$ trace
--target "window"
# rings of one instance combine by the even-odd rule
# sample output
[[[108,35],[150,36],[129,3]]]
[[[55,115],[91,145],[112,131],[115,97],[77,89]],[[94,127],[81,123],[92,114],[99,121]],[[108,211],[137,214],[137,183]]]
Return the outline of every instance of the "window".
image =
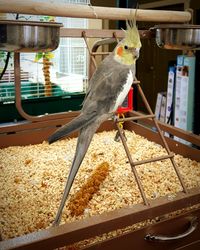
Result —
[[[50,70],[51,80],[53,90],[52,93],[53,96],[66,94],[67,93],[83,92],[87,81],[87,49],[84,40],[81,38],[61,38],[59,47],[53,52],[54,58],[52,59],[53,65]],[[22,74],[21,72],[22,84],[22,98],[26,99],[29,98],[33,98],[44,97],[44,76],[42,70],[43,66],[42,62],[34,63],[35,53],[21,53],[21,66]],[[14,100],[14,93],[13,62],[13,58],[11,58],[9,66],[5,75],[1,81],[0,92],[0,101],[7,101]],[[88,28],[88,23],[87,19],[73,18],[56,17],[56,22],[62,22],[65,28]],[[57,3],[89,4],[90,0],[56,0]],[[41,18],[40,16],[20,15],[19,20],[39,21]],[[8,14],[7,19],[15,19],[16,15],[12,14]],[[48,2],[56,2],[52,0],[42,0]],[[0,62],[0,67],[2,68],[3,62]],[[41,0],[35,0],[40,2]]]

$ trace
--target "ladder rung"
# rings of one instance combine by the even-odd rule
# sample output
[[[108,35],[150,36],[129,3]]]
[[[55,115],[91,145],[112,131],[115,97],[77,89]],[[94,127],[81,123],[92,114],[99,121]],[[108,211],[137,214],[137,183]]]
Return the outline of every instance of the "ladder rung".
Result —
[[[150,159],[138,161],[137,162],[133,162],[133,164],[134,166],[139,165],[140,165],[152,162],[159,161],[171,158],[175,157],[174,156],[174,154],[168,154],[170,155],[162,156]]]
[[[155,115],[153,114],[151,115],[141,115],[133,117],[130,117],[117,119],[117,122],[130,121],[142,119],[151,118],[155,118]]]
[[[134,79],[133,84],[140,84],[140,81],[136,80],[135,81]]]

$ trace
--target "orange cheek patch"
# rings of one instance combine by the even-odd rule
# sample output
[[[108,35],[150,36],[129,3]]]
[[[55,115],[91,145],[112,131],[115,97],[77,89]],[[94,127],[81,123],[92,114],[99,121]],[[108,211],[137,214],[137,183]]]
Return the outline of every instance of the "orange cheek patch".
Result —
[[[120,46],[117,50],[117,55],[122,56],[123,50],[122,46],[121,48]]]

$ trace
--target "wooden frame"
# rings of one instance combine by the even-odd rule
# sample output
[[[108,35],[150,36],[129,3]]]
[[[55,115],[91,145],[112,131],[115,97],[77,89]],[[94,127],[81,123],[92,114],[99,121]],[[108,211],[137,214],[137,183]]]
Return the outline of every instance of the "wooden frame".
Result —
[[[166,197],[164,197],[150,201],[150,205],[146,206],[142,204],[139,204],[107,213],[87,219],[63,225],[38,232],[29,234],[24,236],[9,240],[0,242],[0,249],[19,249],[23,250],[38,249],[53,249],[65,245],[74,243],[81,240],[124,227],[148,219],[152,219],[158,216],[197,204],[199,204],[200,196],[200,191],[197,187],[196,189],[190,189],[188,195],[182,192],[178,193],[174,199],[170,200]],[[12,145],[23,145],[33,143],[38,143],[44,140],[59,126],[69,121],[75,117],[78,114],[73,112],[68,114],[65,119],[59,119],[47,121],[43,121],[32,123],[25,123],[20,125],[1,128],[3,133],[0,136],[1,147]],[[142,119],[143,125],[130,121],[125,122],[125,129],[134,130],[137,134],[144,135],[147,139],[158,142],[158,135],[156,132],[149,128],[150,123],[148,118],[147,118],[143,120]],[[176,148],[178,152],[193,159],[200,161],[200,155],[199,150],[195,149],[174,141],[168,138],[168,142],[170,149]],[[173,134],[179,135],[181,138],[190,140],[200,146],[200,139],[196,136],[180,130],[168,125],[161,124],[163,131],[167,131]],[[100,127],[100,131],[105,130],[110,130],[115,127],[113,121],[107,121]],[[135,116],[138,112],[128,112],[127,117]],[[102,242],[98,242],[92,249],[97,249],[94,247],[101,246]],[[148,231],[148,227],[144,230]]]
[[[87,5],[60,4],[54,3],[36,2],[33,0],[25,1],[27,0],[18,0],[16,3],[16,0],[0,0],[0,12],[5,13],[19,13],[23,14],[44,15],[54,16],[73,17],[89,18],[98,19],[121,20],[126,20],[130,18],[131,12],[135,13],[135,10],[128,9],[124,8],[112,8]],[[165,11],[151,10],[147,10],[137,9],[136,19],[137,21],[160,22],[171,22],[169,23],[178,22],[182,23],[191,21],[191,13],[182,11]]]
[[[12,239],[0,242],[0,249],[4,250],[9,249],[33,250],[38,249],[53,249],[74,243],[87,238],[92,237],[134,224],[149,219],[155,219],[156,217],[198,204],[200,199],[200,189],[190,189],[188,194],[181,192],[176,194],[175,198],[169,200],[169,197],[163,197],[150,201],[148,205],[139,204],[100,215],[86,219],[33,233]],[[120,10],[116,11],[116,8],[108,8],[92,7],[86,6],[81,9],[76,6],[74,11],[72,6],[64,5],[55,6],[54,4],[48,4],[43,3],[39,6],[33,1],[29,1],[21,0],[17,2],[13,0],[8,1],[0,0],[0,12],[18,12],[28,14],[70,16],[119,20],[127,19],[130,14],[130,10]],[[72,112],[61,116],[56,116],[51,119],[38,120],[34,122],[26,121],[19,124],[3,125],[0,128],[0,147],[5,147],[13,145],[22,145],[35,144],[47,139],[58,127],[68,122],[79,114],[76,112]],[[121,245],[117,242],[125,236],[125,240],[129,239],[127,245],[129,250],[133,243],[138,241],[138,235],[143,243],[143,249],[152,249],[152,244],[144,243],[144,233],[150,232],[149,226],[138,231],[126,233],[126,235],[111,239],[106,242],[98,242],[94,245],[84,247],[84,249],[121,249]],[[190,12],[174,12],[162,11],[162,14],[155,11],[146,11],[138,10],[137,20],[144,21],[187,22],[192,18]],[[152,141],[159,142],[157,133],[152,129],[151,122],[148,117],[143,119],[141,125],[138,121],[126,121],[124,125],[125,129],[132,130]],[[168,143],[170,150],[180,153],[184,156],[200,161],[200,150],[192,148],[167,138]],[[160,124],[163,130],[180,137],[200,146],[200,138],[194,135],[180,130],[168,125]],[[199,240],[199,234],[195,233],[185,242],[170,245],[172,250],[176,246],[180,247],[185,244],[194,240]],[[111,121],[107,121],[100,127],[99,131],[115,129],[115,124]],[[193,209],[188,213],[174,219],[178,220],[186,216],[196,216],[200,217],[200,209],[197,210]],[[128,112],[127,117],[137,116],[138,112]],[[109,14],[110,12],[115,13],[110,18]],[[162,223],[168,223],[169,219]],[[64,36],[66,31],[62,31]]]

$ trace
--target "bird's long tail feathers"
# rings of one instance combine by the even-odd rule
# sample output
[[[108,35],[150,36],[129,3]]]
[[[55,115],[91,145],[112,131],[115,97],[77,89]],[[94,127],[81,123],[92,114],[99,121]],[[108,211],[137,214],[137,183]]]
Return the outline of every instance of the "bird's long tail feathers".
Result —
[[[70,171],[66,184],[62,198],[57,214],[55,220],[53,224],[54,226],[59,225],[61,218],[62,212],[69,194],[71,187],[74,181],[74,179],[83,160],[91,141],[94,134],[98,128],[100,124],[101,123],[95,122],[90,125],[87,126],[82,128],[80,131],[80,134],[77,143],[76,151],[75,155]]]
[[[48,141],[50,144],[66,136],[71,133],[80,129],[84,126],[88,126],[86,125],[90,123],[96,118],[96,114],[94,113],[93,115],[92,113],[90,117],[82,114],[77,117],[65,125],[60,128],[53,134],[48,138]]]

